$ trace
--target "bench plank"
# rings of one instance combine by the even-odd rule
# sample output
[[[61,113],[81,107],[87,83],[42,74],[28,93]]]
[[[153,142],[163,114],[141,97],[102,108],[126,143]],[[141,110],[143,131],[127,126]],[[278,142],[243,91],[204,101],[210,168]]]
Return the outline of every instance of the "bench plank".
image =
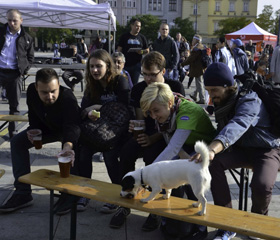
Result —
[[[43,169],[42,169],[23,176],[19,178],[19,181],[25,183],[40,186],[50,190],[55,190],[66,193],[114,204],[155,214],[162,216],[192,223],[199,224],[231,231],[246,235],[260,237],[265,239],[278,240],[280,239],[280,219],[223,207],[207,204],[207,212],[205,216],[200,216],[197,214],[199,209],[192,207],[193,201],[175,197],[171,197],[167,200],[162,200],[160,193],[154,201],[147,203],[142,203],[138,200],[143,197],[140,193],[135,199],[127,199],[120,197],[121,186],[109,183],[71,175],[69,178],[60,178],[59,172]],[[143,195],[149,194],[148,192]]]
[[[24,115],[0,115],[0,121],[15,121],[26,122],[30,121],[28,119],[28,116]]]

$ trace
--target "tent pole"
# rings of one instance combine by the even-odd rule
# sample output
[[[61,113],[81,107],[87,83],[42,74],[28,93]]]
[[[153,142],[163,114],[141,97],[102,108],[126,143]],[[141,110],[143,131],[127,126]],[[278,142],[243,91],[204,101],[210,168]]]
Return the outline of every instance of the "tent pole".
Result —
[[[111,40],[110,42],[111,34],[111,16],[109,16],[109,27],[108,38],[108,42],[109,50],[108,48],[109,51],[110,56],[111,54]]]

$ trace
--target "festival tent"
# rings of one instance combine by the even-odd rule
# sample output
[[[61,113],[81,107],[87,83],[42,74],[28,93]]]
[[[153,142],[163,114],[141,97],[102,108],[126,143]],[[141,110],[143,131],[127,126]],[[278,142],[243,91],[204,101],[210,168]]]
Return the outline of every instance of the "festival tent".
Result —
[[[8,1],[0,1],[0,22],[6,23],[6,13],[8,9],[18,9],[22,14],[24,26],[35,27],[65,28],[76,29],[101,30],[108,31],[116,31],[116,18],[109,4],[110,3],[104,3],[98,4],[90,0],[16,0]]]
[[[242,40],[242,42],[246,43],[250,40],[254,41],[252,42],[254,43],[263,42],[266,44],[270,44],[274,47],[276,46],[277,40],[277,35],[272,34],[266,31],[261,28],[256,24],[253,22],[250,23],[250,24],[239,30],[235,32],[231,33],[225,35],[225,37],[229,42],[231,39],[235,39],[238,38]]]

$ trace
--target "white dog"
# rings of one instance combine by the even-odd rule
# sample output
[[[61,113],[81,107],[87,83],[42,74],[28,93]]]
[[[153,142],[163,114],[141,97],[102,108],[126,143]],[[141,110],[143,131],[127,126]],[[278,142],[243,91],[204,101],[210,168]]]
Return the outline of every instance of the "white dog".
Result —
[[[121,196],[128,198],[134,198],[141,189],[149,186],[153,189],[148,197],[140,201],[145,202],[152,201],[163,188],[166,192],[163,196],[164,199],[169,199],[172,188],[177,188],[182,185],[190,184],[194,193],[199,202],[193,203],[193,207],[199,207],[200,203],[202,204],[202,209],[199,213],[199,215],[205,215],[206,211],[206,205],[207,201],[205,197],[205,193],[210,187],[211,176],[208,169],[209,163],[209,151],[206,145],[202,142],[198,141],[195,145],[195,151],[201,155],[202,161],[201,163],[195,163],[195,161],[190,162],[188,159],[174,160],[157,162],[132,172],[127,173],[123,178],[121,183],[122,187]]]

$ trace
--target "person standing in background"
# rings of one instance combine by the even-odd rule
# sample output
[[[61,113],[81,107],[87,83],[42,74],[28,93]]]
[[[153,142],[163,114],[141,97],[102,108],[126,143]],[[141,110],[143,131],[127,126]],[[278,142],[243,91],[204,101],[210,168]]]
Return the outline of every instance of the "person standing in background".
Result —
[[[149,50],[148,44],[146,39],[145,36],[140,33],[141,27],[141,21],[138,19],[132,18],[130,22],[130,26],[131,28],[130,32],[124,33],[120,38],[117,48],[117,52],[121,52],[124,54],[126,61],[124,69],[129,72],[133,85],[137,84],[140,76],[141,70],[141,65],[142,55],[146,54],[150,51]]]
[[[33,40],[31,36],[27,34],[21,25],[23,21],[21,14],[18,9],[9,9],[6,14],[8,22],[0,29],[0,85],[6,89],[7,97],[9,104],[9,115],[20,115],[19,106],[19,102],[21,97],[22,81],[22,76],[26,74],[30,68],[33,62],[34,58],[34,53]],[[16,126],[15,122],[9,122],[8,131],[9,129],[9,137],[12,138],[16,133]]]

